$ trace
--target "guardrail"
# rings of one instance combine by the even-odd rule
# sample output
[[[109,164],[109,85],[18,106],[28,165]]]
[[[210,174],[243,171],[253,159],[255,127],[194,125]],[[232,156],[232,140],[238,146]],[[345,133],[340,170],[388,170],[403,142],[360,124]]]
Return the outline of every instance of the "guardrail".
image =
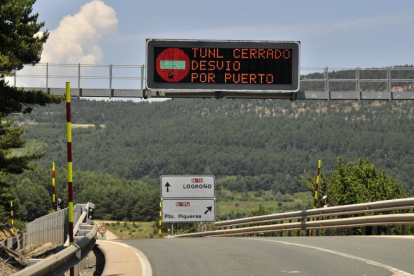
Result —
[[[398,211],[414,209],[414,198],[407,198],[405,199],[400,199],[357,204],[314,209],[252,217],[225,221],[215,223],[215,228],[219,228],[218,230],[186,234],[178,235],[175,237],[195,237],[218,236],[228,236],[275,232],[281,232],[288,231],[289,235],[293,231],[320,229],[362,227],[364,232],[366,226],[391,225],[402,224],[400,225],[414,224],[414,213],[402,214],[375,215],[375,213],[381,212]],[[359,214],[368,214],[367,216],[340,218],[342,216],[356,215]],[[405,234],[405,227],[402,228],[403,234]],[[387,228],[387,232],[390,232],[390,228]]]
[[[64,250],[54,255],[49,257],[42,261],[30,266],[23,270],[12,275],[19,276],[32,276],[55,275],[62,275],[68,270],[73,267],[77,264],[92,250],[94,246],[96,241],[95,237],[97,232],[98,226],[94,225],[93,229],[84,237],[79,240]],[[79,275],[78,271],[75,271],[75,275]]]
[[[93,214],[94,204],[88,203],[86,204],[78,204],[74,206],[74,217],[77,221],[74,227],[74,244],[69,247],[69,240],[66,233],[68,233],[66,220],[67,216],[67,209],[42,217],[28,224],[28,233],[25,233],[27,242],[26,246],[32,246],[49,242],[55,245],[62,245],[66,239],[66,245],[68,247],[56,254],[38,262],[13,275],[22,275],[26,276],[33,275],[61,275],[72,267],[75,267],[75,275],[79,275],[79,268],[78,263],[94,248],[98,226],[93,223],[91,214]],[[53,223],[59,224],[53,227]]]

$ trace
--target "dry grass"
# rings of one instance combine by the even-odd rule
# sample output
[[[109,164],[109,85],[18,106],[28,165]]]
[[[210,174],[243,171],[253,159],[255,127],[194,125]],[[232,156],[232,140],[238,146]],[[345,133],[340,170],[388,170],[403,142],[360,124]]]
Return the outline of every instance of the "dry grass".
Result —
[[[115,234],[120,239],[137,239],[154,238],[154,222],[128,222],[113,221],[109,222],[104,223],[108,230]]]

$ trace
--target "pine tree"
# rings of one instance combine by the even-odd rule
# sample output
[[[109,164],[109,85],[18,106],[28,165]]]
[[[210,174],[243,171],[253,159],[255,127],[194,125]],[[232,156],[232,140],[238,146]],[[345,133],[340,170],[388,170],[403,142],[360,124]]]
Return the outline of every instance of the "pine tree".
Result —
[[[385,169],[380,169],[366,159],[360,158],[356,164],[351,162],[344,164],[340,156],[337,162],[337,170],[333,171],[330,178],[327,178],[322,174],[320,179],[318,205],[317,207],[323,207],[322,196],[327,194],[328,200],[328,205],[333,206],[353,204],[403,198],[407,197],[407,194],[399,183],[393,178],[385,173]],[[311,192],[313,196],[314,194],[316,179],[307,174],[306,177],[301,177],[303,182]]]
[[[5,76],[11,75],[14,70],[20,70],[27,64],[35,65],[40,61],[43,45],[46,41],[49,35],[48,31],[43,32],[39,32],[45,23],[43,22],[37,23],[38,13],[32,15],[34,0],[2,0],[0,7],[0,221],[7,220],[10,201],[15,199],[14,191],[10,184],[5,179],[6,174],[19,174],[28,169],[32,169],[30,162],[43,156],[43,154],[31,154],[20,156],[13,155],[13,149],[24,147],[26,141],[21,139],[22,130],[18,127],[12,127],[13,120],[9,116],[18,113],[30,113],[36,105],[44,106],[49,103],[58,103],[63,99],[40,91],[26,91],[14,87],[10,87],[5,80]]]

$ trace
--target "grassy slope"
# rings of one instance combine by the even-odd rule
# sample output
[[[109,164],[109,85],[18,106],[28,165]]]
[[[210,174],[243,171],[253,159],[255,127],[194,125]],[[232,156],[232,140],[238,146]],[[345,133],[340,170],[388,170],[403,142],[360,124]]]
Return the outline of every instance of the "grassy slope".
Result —
[[[219,199],[216,203],[216,216],[222,219],[226,219],[228,214],[230,218],[232,215],[237,217],[244,216],[249,216],[253,211],[257,210],[260,204],[261,204],[272,213],[276,213],[283,212],[306,209],[312,207],[312,197],[309,192],[302,192],[291,195],[282,195],[279,200],[268,200],[271,196],[271,191],[265,191],[262,196],[255,196],[255,192],[249,192],[247,197],[245,197],[241,194],[237,194],[231,199]]]
[[[114,222],[104,223],[108,230],[112,232],[120,238],[118,239],[135,239],[154,238],[154,222],[128,222],[112,221]]]

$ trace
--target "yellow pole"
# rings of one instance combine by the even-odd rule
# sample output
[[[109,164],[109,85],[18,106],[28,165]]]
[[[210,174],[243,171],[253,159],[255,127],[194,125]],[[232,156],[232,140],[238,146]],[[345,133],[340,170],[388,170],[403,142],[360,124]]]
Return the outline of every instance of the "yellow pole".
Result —
[[[321,160],[319,160],[318,163],[318,171],[316,181],[315,195],[314,202],[314,209],[316,209],[316,207],[318,192],[320,176]],[[313,236],[313,230],[312,228],[310,235]],[[315,218],[311,219],[314,220],[315,220]]]
[[[161,238],[162,234],[162,228],[161,230],[162,226],[162,202],[160,202],[160,206],[159,217],[159,238]]]
[[[71,94],[70,87],[70,83],[66,81],[66,102],[67,124],[67,146],[68,168],[68,207],[69,229],[69,245],[73,245],[74,240],[73,233],[73,182],[72,175],[73,177],[72,168],[72,145],[71,122],[71,111],[70,98]],[[74,269],[73,266],[70,270],[70,276],[74,276]]]
[[[55,164],[53,161],[52,176],[52,187],[53,185],[52,192],[52,198],[53,214],[56,210],[56,198],[55,193],[56,195],[55,186]]]
[[[11,208],[11,231],[14,236],[14,222],[13,207],[13,203],[11,200],[10,204]]]
[[[69,237],[70,245],[74,244],[73,243],[73,183],[72,174],[73,176],[72,169],[72,145],[71,122],[71,107],[70,103],[71,103],[70,97],[71,97],[70,83],[66,81],[66,102],[67,124],[67,146],[68,168],[68,206],[69,228]]]
[[[321,160],[319,160],[318,163],[318,170],[316,182],[315,194],[314,203],[314,210],[316,207],[317,199],[319,184],[320,176]]]

